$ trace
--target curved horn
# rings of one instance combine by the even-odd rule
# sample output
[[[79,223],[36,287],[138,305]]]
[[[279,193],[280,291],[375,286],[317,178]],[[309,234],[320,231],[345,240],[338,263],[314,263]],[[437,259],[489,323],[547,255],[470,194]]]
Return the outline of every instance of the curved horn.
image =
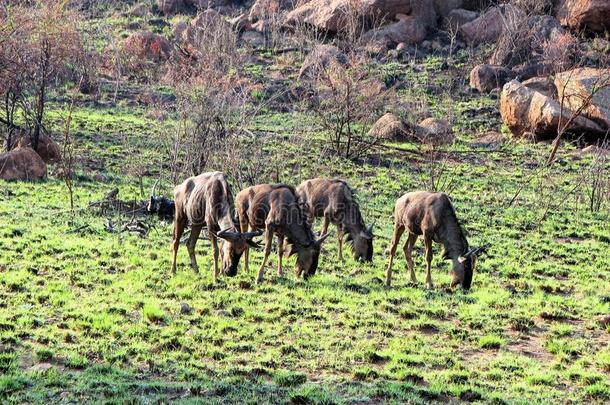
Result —
[[[160,181],[160,176],[154,184],[151,190],[151,196],[155,196],[156,191],[156,187],[157,187]]]
[[[374,219],[372,223],[370,225],[367,230],[367,232],[371,234],[373,233],[373,229],[376,223],[376,219]]]
[[[251,232],[247,232],[241,233],[241,236],[245,238],[246,239],[251,239],[255,237],[261,236],[263,233],[263,231],[261,230],[256,230],[258,231]]]
[[[330,232],[327,233],[319,238],[315,243],[318,245],[320,245],[330,236]]]
[[[233,240],[237,238],[241,235],[240,233],[236,232],[229,231],[228,227],[227,229],[222,230],[217,233],[216,236],[222,239],[229,240]]]

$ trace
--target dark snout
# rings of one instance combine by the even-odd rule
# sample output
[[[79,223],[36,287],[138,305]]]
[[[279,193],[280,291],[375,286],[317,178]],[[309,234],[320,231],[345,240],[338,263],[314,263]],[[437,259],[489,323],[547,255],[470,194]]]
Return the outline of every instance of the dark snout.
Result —
[[[473,271],[472,266],[467,266],[464,270],[464,276],[462,280],[461,281],[461,285],[464,290],[469,290],[471,286],[473,275]]]
[[[230,264],[226,266],[223,268],[223,272],[226,276],[233,277],[237,275],[239,262],[241,255],[242,254],[232,254],[231,257]]]
[[[237,270],[238,266],[236,265],[230,265],[232,266],[225,267],[223,270],[223,271],[226,276],[233,277],[237,275]]]
[[[373,257],[372,250],[371,252],[367,252],[367,254],[362,254],[354,253],[354,259],[359,262],[368,263],[372,263],[373,261]]]

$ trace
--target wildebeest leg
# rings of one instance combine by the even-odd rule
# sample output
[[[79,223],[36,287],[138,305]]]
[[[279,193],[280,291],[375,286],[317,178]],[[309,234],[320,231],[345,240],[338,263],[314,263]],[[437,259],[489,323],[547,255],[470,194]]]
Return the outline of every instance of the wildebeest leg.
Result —
[[[244,266],[245,272],[249,272],[249,246],[246,246],[246,248],[244,252]],[[240,229],[242,233],[244,232],[248,232],[249,225],[246,219],[242,219],[240,216]]]
[[[282,264],[282,260],[284,252],[284,236],[282,235],[278,235],[278,276],[283,276]]]
[[[344,236],[343,232],[340,228],[340,225],[337,226],[338,246],[338,251],[339,259],[340,261],[344,261],[343,254],[343,240]]]
[[[199,225],[197,226],[192,226],[191,231],[189,238],[187,242],[187,248],[190,258],[191,266],[196,273],[198,273],[198,265],[196,260],[195,249],[196,244],[200,233],[203,226]]]
[[[185,221],[176,218],[174,222],[174,231],[172,247],[173,251],[172,260],[172,273],[174,274],[176,273],[176,269],[177,253],[179,248],[180,240],[185,229],[186,225]]]
[[[328,232],[328,228],[330,221],[330,220],[329,216],[325,213],[323,217],[323,226],[320,235],[324,235]]]
[[[412,250],[418,238],[418,235],[409,232],[408,238],[404,246],[404,253],[407,264],[408,269],[410,272],[410,277],[412,282],[415,283],[417,282],[415,273],[414,268],[414,264],[412,258]]]
[[[219,274],[219,267],[218,263],[219,253],[217,237],[211,229],[208,230],[208,236],[211,242],[212,246],[214,265],[214,282],[216,282],[218,278]],[[208,228],[211,228],[211,226],[208,226]]]
[[[267,226],[265,238],[265,248],[263,260],[259,269],[258,275],[256,280],[256,284],[261,284],[263,280],[264,276],[264,269],[266,265],[271,249],[272,245],[273,233],[271,229]]]
[[[386,286],[391,286],[392,269],[393,261],[396,250],[401,237],[405,230],[404,226],[399,225],[395,225],[394,229],[394,233],[392,239],[390,251],[390,258],[386,273]]]
[[[431,266],[433,254],[432,247],[432,237],[428,234],[424,233],[424,239],[426,259],[427,266],[426,275],[426,285],[428,289],[433,289],[433,284],[431,276]]]

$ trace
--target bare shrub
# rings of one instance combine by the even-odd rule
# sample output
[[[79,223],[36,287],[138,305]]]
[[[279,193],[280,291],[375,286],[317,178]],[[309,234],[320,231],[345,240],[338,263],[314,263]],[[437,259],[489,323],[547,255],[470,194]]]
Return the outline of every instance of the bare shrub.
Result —
[[[593,159],[590,165],[589,170],[585,171],[586,178],[585,181],[586,186],[585,191],[588,201],[589,210],[592,212],[600,212],[603,208],[610,209],[610,155],[605,148],[610,148],[610,142],[606,142],[602,148],[596,148],[594,154]]]
[[[512,4],[520,8],[529,14],[535,14],[539,15],[552,14],[556,1],[557,0],[512,0]]]
[[[0,73],[0,95],[5,103],[3,122],[7,128],[8,138],[6,143],[10,143],[10,134],[16,126],[14,121],[18,112],[30,129],[31,145],[37,149],[40,136],[44,129],[45,108],[49,91],[74,77],[75,66],[81,66],[85,59],[83,43],[78,28],[81,18],[69,5],[68,1],[39,0],[9,5],[5,2],[1,4],[0,32],[9,34],[3,40],[0,49]]]
[[[371,68],[372,62],[363,56],[353,53],[347,56],[347,64],[342,64],[336,61],[325,64],[321,63],[316,70],[319,74],[313,79],[311,87],[312,95],[310,102],[317,117],[327,136],[327,145],[333,153],[348,159],[355,159],[365,155],[381,141],[368,135],[369,129],[379,116],[393,93],[385,88],[384,84]]]

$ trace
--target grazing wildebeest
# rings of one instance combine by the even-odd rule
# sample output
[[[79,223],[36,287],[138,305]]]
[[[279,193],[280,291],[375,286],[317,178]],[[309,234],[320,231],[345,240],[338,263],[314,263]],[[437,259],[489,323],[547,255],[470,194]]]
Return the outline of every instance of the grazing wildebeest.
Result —
[[[372,262],[373,252],[373,223],[367,228],[362,217],[359,206],[351,189],[345,181],[337,179],[314,178],[303,182],[297,187],[296,191],[300,201],[305,204],[305,210],[312,222],[315,217],[323,217],[322,235],[327,233],[329,223],[333,223],[337,228],[339,258],[343,261],[343,243],[344,235],[347,234],[347,241],[351,242],[354,259],[361,261]]]
[[[418,191],[405,194],[397,200],[394,212],[394,232],[391,244],[389,262],[386,275],[386,285],[391,286],[393,260],[400,238],[406,229],[408,233],[408,238],[404,246],[404,252],[412,283],[416,280],[411,253],[414,245],[419,235],[423,235],[425,247],[427,267],[426,280],[427,288],[433,288],[431,275],[432,247],[432,241],[442,244],[444,248],[444,258],[451,259],[453,263],[453,279],[451,283],[451,288],[460,283],[464,289],[469,289],[471,285],[476,256],[486,248],[470,249],[463,231],[458,222],[455,211],[447,194],[441,193]]]
[[[217,238],[223,239],[222,252],[223,272],[228,276],[235,276],[237,272],[237,265],[242,254],[249,245],[258,246],[251,240],[262,233],[250,232],[242,233],[237,230],[232,192],[224,174],[220,172],[208,172],[195,177],[190,177],[174,189],[175,201],[175,207],[172,272],[176,273],[176,258],[181,236],[185,228],[190,225],[191,233],[187,243],[192,268],[198,273],[198,267],[195,255],[195,246],[202,228],[207,227],[208,235],[212,245],[214,261],[214,281],[219,276],[218,258],[219,252]]]
[[[236,196],[236,206],[242,232],[249,230],[265,230],[265,246],[264,257],[256,281],[259,285],[263,280],[265,267],[271,250],[273,235],[277,235],[278,241],[278,274],[282,276],[282,258],[284,251],[284,239],[286,238],[289,245],[289,255],[297,254],[296,273],[299,277],[302,273],[305,279],[315,274],[317,268],[321,244],[328,235],[324,235],[317,241],[300,205],[294,189],[290,186],[279,184],[280,185],[261,184],[244,189]],[[245,268],[248,269],[249,254],[246,249],[245,258]]]

